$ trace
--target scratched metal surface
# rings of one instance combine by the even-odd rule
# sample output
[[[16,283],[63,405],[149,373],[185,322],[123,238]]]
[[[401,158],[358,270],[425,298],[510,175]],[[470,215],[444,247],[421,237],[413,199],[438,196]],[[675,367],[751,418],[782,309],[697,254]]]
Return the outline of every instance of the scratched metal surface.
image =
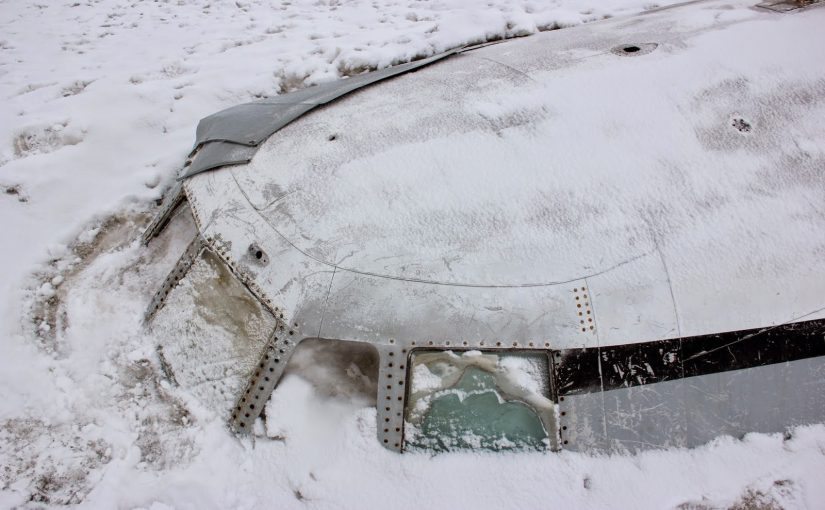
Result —
[[[699,446],[723,434],[739,438],[750,432],[782,432],[791,426],[822,422],[825,417],[825,365],[821,357],[741,370],[731,371],[641,386],[567,397],[560,405],[560,410],[566,413],[561,422],[571,432],[563,431],[564,448],[581,451],[637,451],[654,448]]]

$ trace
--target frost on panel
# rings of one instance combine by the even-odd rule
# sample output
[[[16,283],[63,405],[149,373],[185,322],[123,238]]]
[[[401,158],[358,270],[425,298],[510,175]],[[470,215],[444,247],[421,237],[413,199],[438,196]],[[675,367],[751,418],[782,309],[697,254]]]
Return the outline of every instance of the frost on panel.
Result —
[[[405,449],[447,451],[458,449],[518,450],[546,450],[556,448],[556,408],[551,396],[548,358],[545,353],[484,353],[477,351],[458,353],[450,351],[426,351],[412,354],[411,362],[410,393],[405,414]]]

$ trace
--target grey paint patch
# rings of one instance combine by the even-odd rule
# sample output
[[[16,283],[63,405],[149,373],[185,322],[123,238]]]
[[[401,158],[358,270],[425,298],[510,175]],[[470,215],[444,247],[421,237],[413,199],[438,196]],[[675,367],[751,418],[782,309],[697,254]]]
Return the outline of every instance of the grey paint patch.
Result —
[[[329,83],[322,84],[295,92],[251,103],[238,105],[213,114],[201,120],[197,128],[195,148],[200,148],[192,163],[180,178],[181,179],[223,166],[249,162],[257,150],[257,146],[278,130],[316,107],[330,102],[342,96],[376,82],[422,67],[456,53],[459,50],[452,50],[427,58]]]
[[[191,162],[179,180],[183,179],[190,176],[217,168],[230,165],[244,164],[249,162],[257,151],[257,147],[252,147],[229,142],[219,141],[205,144],[197,150],[192,158]]]
[[[561,433],[567,442],[562,447],[582,451],[638,451],[654,448],[699,446],[721,435],[730,435],[738,438],[750,432],[772,433],[784,431],[787,427],[825,422],[825,358],[817,357],[761,367],[725,372],[649,385],[569,397],[559,404],[561,411],[566,413],[560,424],[569,428]]]

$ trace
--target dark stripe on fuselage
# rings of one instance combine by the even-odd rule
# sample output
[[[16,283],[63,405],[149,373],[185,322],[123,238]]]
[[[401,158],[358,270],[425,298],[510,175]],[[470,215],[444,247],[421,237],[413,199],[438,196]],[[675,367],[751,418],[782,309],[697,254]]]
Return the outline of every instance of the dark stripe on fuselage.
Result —
[[[560,396],[612,390],[716,373],[768,365],[814,357],[825,356],[825,318],[769,327],[714,334],[586,349],[561,350],[555,358],[556,387]]]

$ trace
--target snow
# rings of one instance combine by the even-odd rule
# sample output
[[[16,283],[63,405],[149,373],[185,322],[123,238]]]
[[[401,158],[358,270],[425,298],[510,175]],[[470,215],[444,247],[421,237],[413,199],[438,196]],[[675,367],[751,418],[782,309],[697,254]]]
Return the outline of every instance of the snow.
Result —
[[[324,385],[293,372],[276,389],[261,436],[239,441],[227,432],[223,415],[195,395],[164,380],[153,333],[140,325],[150,293],[184,249],[191,231],[177,224],[147,250],[134,242],[150,211],[188,153],[197,119],[240,102],[467,44],[638,12],[654,5],[636,0],[489,1],[485,5],[461,0],[402,3],[388,1],[198,2],[124,2],[116,0],[40,3],[5,0],[0,2],[0,212],[3,237],[0,265],[0,507],[76,504],[90,508],[319,508],[520,507],[626,508],[723,507],[744,500],[774,501],[786,508],[817,508],[825,504],[825,426],[797,428],[790,437],[762,435],[720,439],[697,450],[654,451],[635,456],[596,457],[572,453],[504,455],[467,453],[438,456],[392,454],[375,441],[375,412],[365,390],[331,396]],[[502,104],[478,104],[489,115],[507,114]]]

